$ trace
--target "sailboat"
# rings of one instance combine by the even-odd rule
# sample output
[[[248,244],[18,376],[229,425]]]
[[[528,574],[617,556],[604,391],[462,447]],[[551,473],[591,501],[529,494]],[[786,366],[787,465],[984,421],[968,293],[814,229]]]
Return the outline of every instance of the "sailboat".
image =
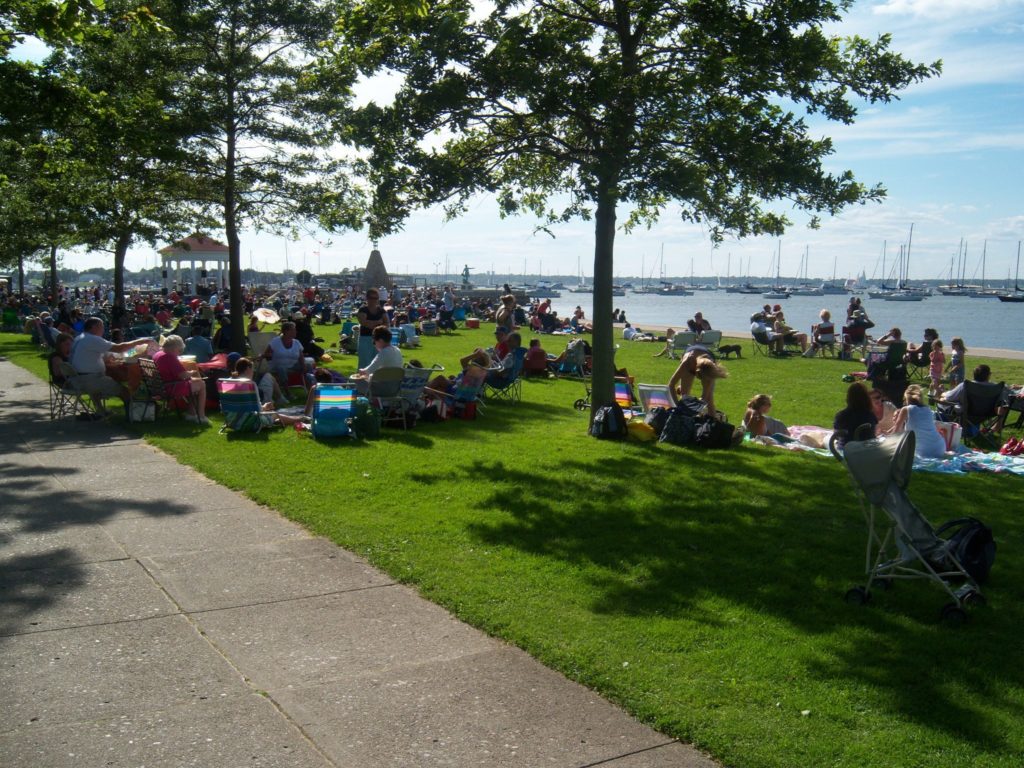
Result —
[[[937,289],[940,294],[947,296],[965,296],[969,294],[964,287],[961,275],[964,252],[964,247],[963,238],[961,238],[956,258],[951,260],[949,278],[949,283],[947,287],[939,286]],[[956,282],[954,282],[954,261],[956,264]]]
[[[882,267],[881,272],[882,278],[882,282],[873,289],[866,292],[870,298],[883,298],[892,292],[894,289],[885,283],[886,277],[886,269],[887,241],[883,241],[882,262]]]
[[[982,270],[981,287],[979,290],[972,290],[966,294],[972,298],[991,298],[997,296],[998,292],[986,288],[985,268],[986,264],[987,244],[987,239],[983,246],[983,251],[981,261],[981,272]]]
[[[1019,270],[1021,247],[1021,241],[1018,241],[1018,246],[1016,268],[1014,282],[1014,292],[1005,294],[999,294],[998,297],[1001,302],[1016,303],[1020,303],[1024,302],[1024,293],[1019,284]]]
[[[781,255],[781,242],[780,242],[777,255],[774,260],[776,268],[775,284],[770,290],[762,294],[763,298],[776,300],[789,298],[790,293],[781,286],[780,277]]]
[[[801,269],[798,278],[801,281],[798,286],[789,289],[790,296],[824,296],[824,289],[810,284],[808,275],[809,267],[809,246],[805,246],[805,252],[802,259]]]
[[[593,287],[587,285],[581,268],[579,255],[578,258],[578,284],[574,287],[568,288],[569,292],[574,293],[593,293]]]

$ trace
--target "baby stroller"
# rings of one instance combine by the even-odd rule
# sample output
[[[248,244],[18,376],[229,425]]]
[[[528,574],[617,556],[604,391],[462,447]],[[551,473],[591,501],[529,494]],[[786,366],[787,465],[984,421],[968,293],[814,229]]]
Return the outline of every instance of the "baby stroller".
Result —
[[[962,624],[967,618],[965,607],[985,603],[977,582],[965,568],[966,555],[961,538],[957,533],[943,539],[940,534],[949,531],[959,520],[935,530],[906,494],[914,460],[915,434],[910,430],[899,439],[850,441],[841,455],[832,444],[833,454],[846,465],[852,482],[860,497],[868,528],[865,567],[867,583],[848,590],[845,600],[852,604],[864,604],[870,599],[872,586],[889,589],[895,580],[927,579],[945,591],[952,600],[942,608],[941,619],[950,624]],[[987,564],[993,559],[995,546],[986,527],[988,542],[976,542],[986,548]],[[880,512],[890,519],[883,536],[875,524]],[[981,579],[988,573],[985,565],[983,574],[976,571]]]

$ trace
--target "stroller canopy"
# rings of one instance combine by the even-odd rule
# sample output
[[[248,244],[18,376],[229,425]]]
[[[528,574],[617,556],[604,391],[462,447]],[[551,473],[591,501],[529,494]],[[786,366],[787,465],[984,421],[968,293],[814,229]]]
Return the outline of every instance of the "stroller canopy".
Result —
[[[847,442],[844,449],[844,457],[850,474],[871,503],[882,504],[890,484],[894,484],[901,489],[905,489],[910,481],[914,458],[915,446],[915,435],[913,431],[907,431],[898,439],[889,439]]]

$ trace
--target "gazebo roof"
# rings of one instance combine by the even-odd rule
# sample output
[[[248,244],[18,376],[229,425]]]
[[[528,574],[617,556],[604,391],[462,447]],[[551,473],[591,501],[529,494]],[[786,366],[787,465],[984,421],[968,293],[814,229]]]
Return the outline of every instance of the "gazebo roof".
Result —
[[[160,254],[166,257],[180,256],[191,257],[197,260],[205,259],[222,261],[227,259],[229,247],[210,237],[196,233],[159,250]]]

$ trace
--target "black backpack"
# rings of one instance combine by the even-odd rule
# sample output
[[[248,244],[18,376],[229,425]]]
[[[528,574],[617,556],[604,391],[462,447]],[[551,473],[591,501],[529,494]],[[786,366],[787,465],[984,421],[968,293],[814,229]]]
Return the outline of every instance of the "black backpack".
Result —
[[[668,419],[670,413],[670,409],[664,407],[656,406],[648,411],[644,418],[644,423],[651,427],[659,437],[663,430],[664,426]]]
[[[735,433],[735,428],[726,421],[713,418],[709,416],[698,420],[695,437],[695,442],[698,447],[709,449],[726,449],[732,447]]]
[[[625,439],[627,431],[626,422],[623,410],[617,403],[599,408],[594,414],[590,429],[590,435],[599,439],[605,439],[620,440]]]
[[[986,581],[996,556],[996,546],[991,529],[976,518],[964,517],[946,522],[935,531],[937,535],[949,534],[945,537],[949,542],[949,551],[975,581],[980,584]]]
[[[667,418],[660,432],[659,441],[681,446],[690,445],[694,443],[696,432],[696,421],[690,409],[682,406],[669,409]]]

